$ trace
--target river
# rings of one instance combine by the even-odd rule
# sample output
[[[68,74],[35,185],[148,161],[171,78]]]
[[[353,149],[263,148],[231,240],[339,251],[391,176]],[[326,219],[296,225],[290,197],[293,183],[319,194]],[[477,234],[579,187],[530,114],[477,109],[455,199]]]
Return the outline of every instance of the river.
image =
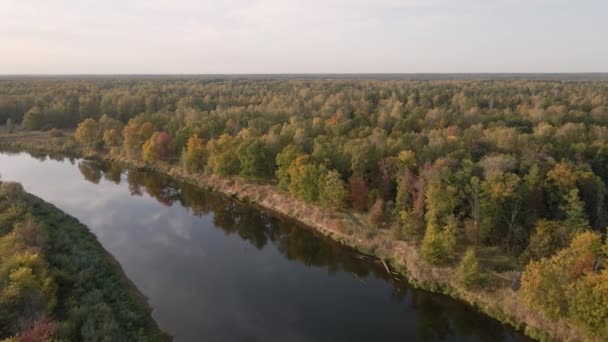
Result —
[[[153,173],[123,170],[119,165],[75,159],[33,157],[26,153],[12,154],[0,153],[0,173],[3,180],[21,182],[26,190],[53,204],[89,227],[103,245],[120,263],[126,274],[148,299],[155,319],[163,330],[173,335],[176,341],[404,341],[426,340],[471,341],[526,341],[522,335],[462,303],[448,297],[414,289],[404,281],[388,275],[383,266],[374,260],[318,235],[294,222]]]

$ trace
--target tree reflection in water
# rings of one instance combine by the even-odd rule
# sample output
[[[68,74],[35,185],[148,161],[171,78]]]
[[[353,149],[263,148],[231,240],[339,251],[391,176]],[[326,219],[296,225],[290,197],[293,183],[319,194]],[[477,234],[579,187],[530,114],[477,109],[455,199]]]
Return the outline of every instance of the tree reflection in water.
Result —
[[[98,184],[102,178],[117,184],[126,179],[130,193],[135,196],[141,196],[145,193],[166,206],[171,206],[177,203],[186,208],[194,215],[200,217],[212,214],[214,225],[229,235],[235,234],[258,249],[262,249],[269,243],[273,243],[285,258],[301,263],[309,267],[324,268],[331,275],[341,272],[351,273],[362,281],[369,277],[379,278],[392,283],[391,299],[396,302],[405,303],[417,313],[417,337],[422,340],[445,340],[455,336],[474,336],[480,340],[499,341],[509,337],[499,323],[478,313],[473,309],[447,297],[413,289],[407,282],[390,277],[382,265],[373,259],[362,255],[349,248],[316,234],[292,220],[276,217],[263,210],[244,205],[224,196],[201,190],[194,186],[172,180],[166,176],[150,172],[123,169],[119,164],[87,160],[79,160],[78,167],[84,178],[93,183]]]

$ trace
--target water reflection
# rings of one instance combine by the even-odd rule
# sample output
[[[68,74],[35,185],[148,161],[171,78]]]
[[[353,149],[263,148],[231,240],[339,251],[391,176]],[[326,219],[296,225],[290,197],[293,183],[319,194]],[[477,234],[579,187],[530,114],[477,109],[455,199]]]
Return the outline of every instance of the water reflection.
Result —
[[[389,277],[383,267],[376,262],[315,234],[289,220],[281,219],[262,211],[153,173],[124,170],[119,164],[54,157],[0,154],[0,170],[4,178],[22,182],[28,190],[51,202],[88,225],[102,243],[120,262],[128,276],[149,299],[157,322],[179,340],[188,341],[206,340],[219,341],[249,340],[254,341],[322,341],[473,340],[487,341],[524,340],[520,335],[458,302],[445,297],[412,289],[404,282]]]

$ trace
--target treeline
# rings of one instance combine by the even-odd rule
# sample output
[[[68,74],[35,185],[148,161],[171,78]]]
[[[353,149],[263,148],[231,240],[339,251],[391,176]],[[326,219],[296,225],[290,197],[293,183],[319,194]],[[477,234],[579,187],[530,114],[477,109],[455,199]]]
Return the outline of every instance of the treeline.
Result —
[[[179,163],[188,171],[276,182],[279,188],[305,201],[340,210],[365,212],[372,227],[392,230],[394,238],[420,242],[423,256],[432,263],[453,262],[467,247],[498,246],[505,253],[516,256],[522,265],[553,255],[570,244],[574,236],[588,230],[604,234],[607,221],[606,182],[608,178],[608,82],[481,81],[388,81],[116,80],[42,81],[4,81],[0,87],[0,118],[9,118],[26,129],[73,127],[79,121],[76,139],[92,151],[104,150],[114,154],[150,162]],[[598,265],[591,272],[600,273],[606,266],[599,254],[592,255]],[[596,314],[604,321],[608,319],[606,310]],[[467,264],[476,265],[470,256]]]
[[[161,341],[169,339],[158,328],[152,318],[143,298],[126,278],[119,266],[97,241],[88,229],[48,204],[28,194],[16,183],[0,182],[0,338],[4,341]]]

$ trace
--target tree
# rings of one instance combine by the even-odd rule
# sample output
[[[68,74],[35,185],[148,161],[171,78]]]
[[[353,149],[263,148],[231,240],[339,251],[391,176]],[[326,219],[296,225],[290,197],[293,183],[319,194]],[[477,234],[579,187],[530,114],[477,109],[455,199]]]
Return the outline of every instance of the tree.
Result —
[[[445,161],[439,161],[433,166],[428,168],[425,172],[425,178],[427,183],[425,195],[425,200],[427,211],[425,215],[426,221],[426,229],[421,248],[422,255],[428,261],[435,264],[442,263],[449,259],[452,255],[456,246],[458,230],[458,221],[454,213],[459,201],[459,191],[454,185],[454,174],[448,166],[444,165]]]
[[[124,149],[128,157],[134,158],[139,157],[140,153],[141,145],[144,141],[140,132],[140,128],[141,126],[138,119],[132,117],[128,122],[123,129],[123,143]]]
[[[145,140],[150,139],[156,130],[155,126],[150,122],[144,122],[141,126],[139,130],[139,133],[142,139]]]
[[[291,144],[283,148],[276,158],[276,166],[277,168],[275,173],[279,183],[278,184],[279,189],[285,191],[289,191],[289,186],[291,182],[289,168],[293,161],[297,158],[300,153],[299,148],[295,145]]]
[[[557,318],[574,314],[577,319],[584,321],[588,320],[590,325],[594,325],[597,317],[605,317],[606,312],[598,312],[593,308],[595,304],[589,305],[590,295],[577,291],[588,291],[590,287],[595,285],[597,275],[596,270],[598,261],[602,256],[602,248],[601,235],[595,232],[585,231],[576,235],[568,247],[560,251],[552,257],[534,261],[527,265],[523,272],[521,280],[522,297],[526,306],[540,311],[550,318]],[[605,289],[598,288],[600,296],[597,300],[603,301],[602,296],[606,295]]]
[[[289,186],[289,190],[291,194],[308,202],[315,202],[319,199],[320,187],[324,175],[327,171],[323,168],[312,162],[309,155],[301,155],[292,162],[289,168],[289,176],[291,180]]]
[[[89,152],[93,152],[96,148],[99,141],[98,138],[98,129],[97,122],[93,119],[89,118],[80,123],[77,128],[74,136],[77,142],[83,145]]]
[[[577,232],[589,228],[589,221],[586,216],[584,208],[584,204],[581,200],[579,196],[579,192],[577,188],[573,188],[564,196],[564,200],[565,204],[561,208],[565,213],[566,217],[564,223],[568,228],[572,232]]]
[[[8,133],[13,133],[14,131],[14,123],[11,117],[6,120],[6,128]]]
[[[169,161],[173,158],[174,154],[173,139],[171,135],[165,131],[154,133],[153,137],[155,142],[158,147],[160,155],[161,160],[165,161]]]
[[[468,289],[472,288],[480,284],[481,279],[479,265],[476,253],[474,248],[468,248],[466,252],[458,266],[456,270],[456,279],[459,284],[464,287]]]
[[[103,141],[106,148],[110,149],[111,152],[115,153],[116,148],[117,149],[121,146],[122,142],[122,138],[119,132],[115,129],[109,129],[104,132],[103,137]]]
[[[216,174],[225,177],[238,174],[240,171],[240,162],[236,153],[236,150],[241,141],[238,137],[233,137],[227,134],[223,134],[217,139],[211,139],[207,144],[207,151],[209,152],[208,163],[211,170]]]
[[[550,263],[543,259],[539,261],[533,261],[527,265],[522,275],[521,284],[522,296],[525,304],[529,307],[541,311],[550,318],[557,318],[565,313],[566,299],[567,299],[562,285],[560,272]]]
[[[347,192],[345,188],[345,184],[341,177],[340,173],[336,170],[331,170],[325,174],[323,181],[323,185],[321,186],[320,199],[320,203],[333,209],[341,209],[345,207]]]
[[[257,177],[264,178],[268,177],[274,173],[274,159],[271,153],[265,145],[260,139],[256,138],[250,140],[246,140],[241,143],[236,150],[236,153],[240,162],[241,172],[240,170],[240,175],[246,177]]]
[[[189,172],[198,172],[203,171],[205,165],[207,160],[207,152],[203,140],[197,135],[192,135],[188,140],[186,148],[182,154],[182,166]]]
[[[22,127],[26,130],[39,130],[43,127],[45,123],[43,114],[41,108],[36,106],[32,108],[24,114],[22,123]]]
[[[470,178],[470,183],[465,187],[464,191],[470,210],[470,215],[473,221],[473,229],[475,236],[475,244],[479,244],[480,240],[480,222],[481,218],[480,205],[480,181],[478,177],[474,176]]]
[[[119,132],[124,128],[124,124],[119,120],[113,118],[106,114],[103,114],[99,119],[99,127],[101,131],[105,132],[105,131],[113,129]]]
[[[569,289],[568,294],[569,316],[581,325],[589,333],[599,336],[608,336],[608,270],[604,270],[600,273],[593,273],[579,280]]]
[[[487,178],[480,185],[480,212],[484,216],[480,218],[479,233],[481,241],[486,241],[491,238],[498,240],[502,239],[506,244],[509,250],[510,244],[513,237],[520,238],[516,229],[521,217],[522,209],[522,200],[525,196],[525,188],[521,178],[516,174],[508,172],[504,173],[494,170],[489,173]]]
[[[439,227],[435,225],[427,225],[424,237],[421,244],[421,253],[425,260],[433,264],[438,264],[444,261],[446,258],[445,252],[443,246],[441,234]]]
[[[350,186],[349,197],[350,202],[352,206],[355,210],[363,211],[367,210],[368,206],[369,197],[369,192],[368,187],[363,177],[357,176],[352,176],[349,181]]]
[[[541,219],[541,220],[537,221],[531,236],[530,239],[527,251],[528,256],[533,259],[538,259],[550,256],[559,250],[567,246],[572,235],[568,226],[561,222]]]
[[[172,138],[168,133],[164,132],[156,132],[145,142],[142,148],[142,160],[149,162],[163,161],[167,161],[172,155]]]

